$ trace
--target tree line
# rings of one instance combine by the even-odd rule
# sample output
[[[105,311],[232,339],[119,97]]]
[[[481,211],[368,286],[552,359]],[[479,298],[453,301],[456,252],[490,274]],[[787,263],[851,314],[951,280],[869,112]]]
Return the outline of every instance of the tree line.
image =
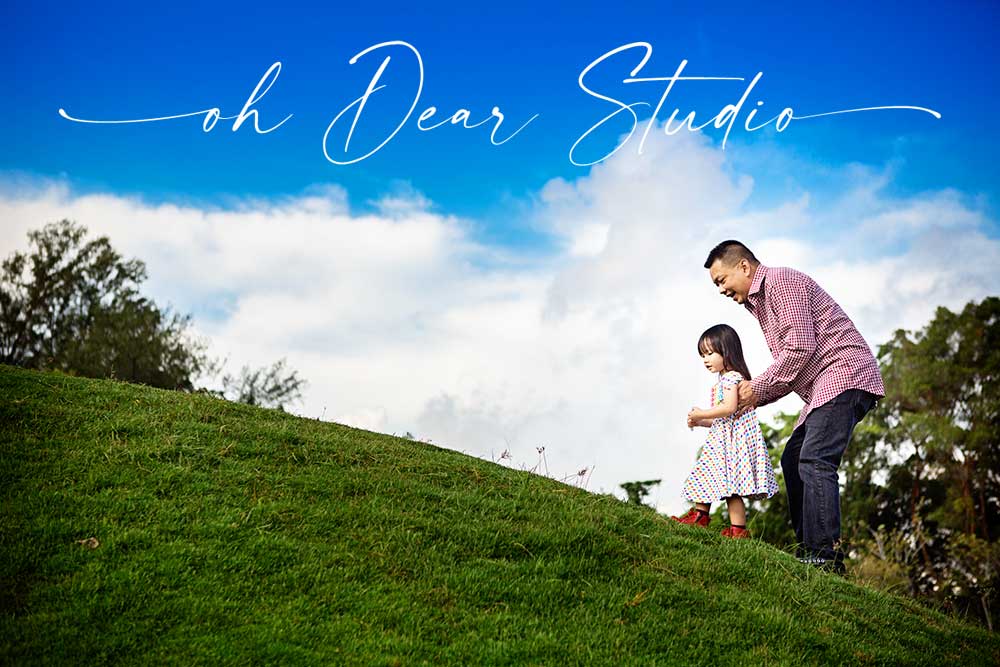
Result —
[[[244,365],[237,374],[223,373],[224,362],[209,356],[208,341],[192,334],[190,315],[181,315],[143,295],[140,288],[147,277],[146,265],[139,259],[123,259],[106,236],[90,238],[85,227],[66,219],[28,233],[29,250],[12,252],[0,265],[0,363],[40,370],[56,370],[85,377],[110,378],[167,389],[211,393],[230,400],[279,409],[301,398],[306,381],[282,359],[260,369]],[[221,390],[198,386],[214,380]]]

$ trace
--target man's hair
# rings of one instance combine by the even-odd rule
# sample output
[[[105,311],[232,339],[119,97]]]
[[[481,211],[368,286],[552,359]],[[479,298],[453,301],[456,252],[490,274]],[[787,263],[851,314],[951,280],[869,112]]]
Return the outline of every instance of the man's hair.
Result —
[[[710,268],[715,261],[720,260],[727,266],[734,265],[744,258],[754,265],[760,264],[753,253],[741,242],[734,240],[727,240],[720,243],[711,250],[704,264],[704,268]]]

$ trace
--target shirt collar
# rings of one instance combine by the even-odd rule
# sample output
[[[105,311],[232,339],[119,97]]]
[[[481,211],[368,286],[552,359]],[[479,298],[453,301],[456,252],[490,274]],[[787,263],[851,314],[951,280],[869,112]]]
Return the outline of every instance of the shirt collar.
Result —
[[[760,291],[763,282],[767,272],[767,267],[762,264],[758,264],[747,295],[753,295]]]
[[[762,264],[758,264],[748,292],[748,297],[744,305],[746,309],[755,315],[755,303],[760,298],[757,296],[761,291],[762,285],[767,273],[767,268]]]

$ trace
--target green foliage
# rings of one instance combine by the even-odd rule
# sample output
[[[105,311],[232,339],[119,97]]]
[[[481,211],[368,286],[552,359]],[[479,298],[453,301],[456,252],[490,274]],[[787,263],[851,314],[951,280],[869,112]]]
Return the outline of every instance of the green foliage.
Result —
[[[28,233],[31,253],[15,252],[4,261],[0,273],[0,362],[38,369],[55,369],[93,377],[110,377],[165,388],[191,390],[196,376],[213,368],[205,353],[205,344],[188,335],[190,319],[161,309],[139,293],[139,287],[146,277],[145,265],[137,259],[125,260],[113,249],[107,237],[87,239],[87,229],[65,219]]]
[[[992,627],[1000,600],[1000,554],[995,543],[1000,533],[1000,298],[990,297],[979,303],[969,303],[959,314],[939,307],[933,320],[917,334],[900,330],[878,351],[887,391],[876,422],[881,443],[900,460],[891,464],[885,490],[872,509],[878,525],[891,526],[911,538],[914,552],[910,575],[913,588],[921,595],[974,614]]]
[[[619,486],[627,493],[627,502],[636,505],[644,505],[643,501],[651,493],[651,487],[658,485],[662,481],[659,479],[654,480],[626,482]]]
[[[124,260],[112,247],[107,236],[88,240],[86,228],[66,219],[29,233],[30,253],[15,252],[3,262],[0,274],[0,362],[36,369],[49,369],[96,378],[108,377],[161,388],[193,391],[196,378],[217,376],[222,365],[206,355],[207,342],[189,336],[190,318],[159,307],[138,292],[146,277],[145,263],[137,259]],[[282,359],[269,366],[253,369],[245,365],[237,375],[222,376],[223,391],[198,390],[247,404],[281,409],[301,398],[306,381]]]
[[[0,367],[0,646],[2,664],[355,664],[359,665],[652,664],[789,665],[812,664],[998,664],[1000,643],[995,635],[907,600],[814,570],[759,540],[726,540],[713,531],[677,525],[651,512],[531,474],[425,444],[191,394]]]
[[[252,369],[248,366],[243,367],[237,377],[226,375],[223,379],[223,395],[232,400],[250,405],[280,409],[290,403],[301,399],[306,381],[298,376],[297,371],[288,368],[284,357],[270,366]]]

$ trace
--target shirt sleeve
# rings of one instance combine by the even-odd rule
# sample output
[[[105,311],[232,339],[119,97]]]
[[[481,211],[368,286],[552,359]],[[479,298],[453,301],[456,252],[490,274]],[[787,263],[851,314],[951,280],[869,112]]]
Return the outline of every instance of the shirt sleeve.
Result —
[[[777,336],[781,343],[781,349],[773,351],[777,354],[775,360],[762,374],[750,381],[759,406],[768,404],[788,394],[791,390],[791,384],[813,355],[816,349],[815,322],[810,305],[809,286],[807,282],[793,277],[783,277],[771,283],[764,307],[774,307],[777,318]]]

